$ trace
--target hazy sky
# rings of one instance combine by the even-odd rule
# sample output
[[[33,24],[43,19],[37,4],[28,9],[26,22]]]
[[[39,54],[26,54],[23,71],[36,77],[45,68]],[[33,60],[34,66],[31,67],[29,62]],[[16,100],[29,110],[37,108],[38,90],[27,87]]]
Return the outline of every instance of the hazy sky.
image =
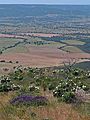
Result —
[[[8,3],[19,4],[38,4],[36,3],[41,4],[90,4],[90,0],[0,0],[0,4],[8,4],[6,3],[10,4]]]

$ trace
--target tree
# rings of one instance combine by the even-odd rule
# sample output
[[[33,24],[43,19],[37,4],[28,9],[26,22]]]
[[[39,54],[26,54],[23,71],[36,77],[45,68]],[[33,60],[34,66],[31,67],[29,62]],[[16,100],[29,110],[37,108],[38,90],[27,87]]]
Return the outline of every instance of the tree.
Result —
[[[63,62],[64,66],[68,72],[71,72],[72,69],[77,62],[77,60],[75,59],[69,59],[68,62]]]
[[[2,50],[0,50],[0,56],[2,54]]]

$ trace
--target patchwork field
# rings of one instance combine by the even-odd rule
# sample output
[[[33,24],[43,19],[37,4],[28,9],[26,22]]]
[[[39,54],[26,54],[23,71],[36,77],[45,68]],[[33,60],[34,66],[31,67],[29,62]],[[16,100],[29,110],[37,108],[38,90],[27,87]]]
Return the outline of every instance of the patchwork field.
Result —
[[[9,60],[14,68],[14,63],[19,62],[15,65],[21,65],[25,66],[38,67],[57,66],[62,66],[64,61],[65,63],[71,59],[76,59],[77,61],[81,61],[81,59],[85,59],[82,61],[86,61],[90,59],[90,54],[88,53],[86,53],[81,49],[77,45],[82,46],[87,43],[77,40],[72,40],[72,43],[71,40],[59,41],[61,42],[49,41],[45,40],[42,38],[37,37],[37,33],[35,37],[25,36],[21,36],[21,38],[14,36],[15,38],[10,37],[10,34],[9,36],[10,38],[6,37],[9,35],[6,35],[5,39],[3,33],[3,38],[1,35],[0,42],[0,52],[1,50],[0,58],[1,64],[4,62],[2,62],[4,59],[5,64],[8,64]],[[52,37],[52,34],[51,35]],[[2,66],[3,68],[3,65]]]
[[[11,46],[18,42],[18,41],[22,41],[22,39],[9,38],[0,38],[0,49],[4,49],[3,48]]]

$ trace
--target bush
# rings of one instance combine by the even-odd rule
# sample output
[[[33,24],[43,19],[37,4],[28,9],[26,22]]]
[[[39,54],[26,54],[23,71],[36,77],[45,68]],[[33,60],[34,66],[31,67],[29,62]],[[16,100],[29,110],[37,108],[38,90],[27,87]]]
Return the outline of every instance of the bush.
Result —
[[[75,98],[75,96],[73,92],[64,92],[66,93],[62,95],[62,101],[69,103],[73,102]]]
[[[73,102],[73,101],[75,98],[75,91],[79,90],[80,89],[87,90],[87,86],[85,86],[82,82],[78,81],[75,82],[74,80],[62,80],[56,87],[53,91],[53,95],[57,97],[62,98],[60,99],[66,102]]]
[[[13,90],[17,90],[21,88],[17,85],[17,86],[12,83],[10,78],[5,76],[2,76],[0,79],[0,92],[7,92]]]
[[[40,106],[47,105],[48,100],[46,100],[48,99],[42,96],[32,96],[26,95],[22,95],[20,96],[19,96],[13,99],[13,101],[12,99],[10,103],[13,105],[21,105],[19,104],[24,105],[33,105]]]
[[[53,82],[49,84],[48,87],[49,90],[54,90],[57,84],[56,82]]]

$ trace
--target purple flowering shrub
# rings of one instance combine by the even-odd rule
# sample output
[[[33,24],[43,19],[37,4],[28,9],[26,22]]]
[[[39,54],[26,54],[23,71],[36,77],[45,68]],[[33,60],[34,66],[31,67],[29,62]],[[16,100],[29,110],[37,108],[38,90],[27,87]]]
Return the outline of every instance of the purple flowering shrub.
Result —
[[[11,104],[14,105],[21,105],[19,104],[26,105],[37,105],[38,106],[43,105],[47,105],[48,100],[46,100],[48,99],[42,96],[32,96],[26,95],[22,95],[20,96],[19,96],[10,101]]]

